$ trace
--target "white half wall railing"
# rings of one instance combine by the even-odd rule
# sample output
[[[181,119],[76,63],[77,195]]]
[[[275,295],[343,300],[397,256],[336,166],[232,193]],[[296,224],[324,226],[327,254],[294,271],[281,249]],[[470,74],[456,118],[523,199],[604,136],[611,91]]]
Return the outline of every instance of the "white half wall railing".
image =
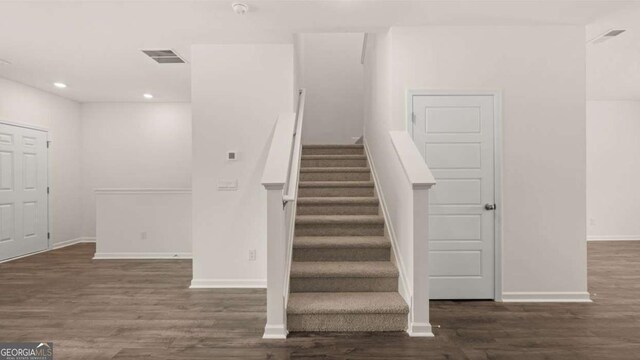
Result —
[[[436,183],[432,174],[407,131],[389,131],[391,141],[404,172],[412,196],[409,200],[411,209],[409,213],[411,218],[409,223],[411,227],[409,231],[411,239],[408,244],[410,248],[405,254],[411,254],[412,259],[403,259],[404,264],[408,264],[407,276],[410,298],[410,307],[408,332],[411,336],[420,337],[429,337],[433,335],[429,319],[429,248],[428,239],[429,189]]]
[[[285,339],[288,333],[286,325],[286,305],[288,300],[289,286],[289,275],[295,223],[297,194],[300,162],[302,150],[301,145],[305,98],[305,92],[302,88],[298,94],[297,113],[280,113],[276,123],[270,148],[262,178],[262,184],[267,191],[267,321],[263,338],[268,339]]]

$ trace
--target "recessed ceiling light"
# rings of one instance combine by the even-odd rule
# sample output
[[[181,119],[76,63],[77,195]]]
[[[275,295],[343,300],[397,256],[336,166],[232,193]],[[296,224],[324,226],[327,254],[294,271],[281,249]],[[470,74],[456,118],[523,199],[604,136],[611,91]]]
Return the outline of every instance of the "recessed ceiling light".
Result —
[[[146,93],[142,96],[147,99],[152,99],[153,97],[153,95],[148,93]]]
[[[58,88],[63,89],[63,88],[67,88],[67,85],[61,82],[55,82],[53,85]]]

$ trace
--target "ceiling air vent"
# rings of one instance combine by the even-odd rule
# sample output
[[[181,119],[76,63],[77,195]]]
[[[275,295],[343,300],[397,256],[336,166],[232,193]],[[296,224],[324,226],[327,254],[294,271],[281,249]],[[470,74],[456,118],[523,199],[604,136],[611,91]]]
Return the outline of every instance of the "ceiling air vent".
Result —
[[[186,63],[183,59],[172,50],[143,50],[141,51],[158,63],[163,64],[167,64]]]
[[[608,40],[614,37],[618,36],[626,31],[627,30],[621,29],[611,29],[601,34],[589,41],[589,42],[593,44],[597,44]]]

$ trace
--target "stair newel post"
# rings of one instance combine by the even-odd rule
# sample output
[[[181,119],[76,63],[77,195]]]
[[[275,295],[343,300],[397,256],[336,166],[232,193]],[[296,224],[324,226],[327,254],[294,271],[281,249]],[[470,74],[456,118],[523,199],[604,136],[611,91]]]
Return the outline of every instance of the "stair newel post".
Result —
[[[285,212],[283,208],[283,193],[284,183],[280,184],[263,184],[267,192],[267,308],[267,322],[263,338],[268,339],[285,339],[287,334],[286,325],[286,313],[283,294],[284,290],[285,269],[286,263],[285,254],[287,253],[286,242]]]
[[[409,335],[417,337],[429,337],[433,336],[429,316],[429,283],[428,260],[429,249],[428,234],[428,206],[429,190],[433,184],[417,184],[413,183],[413,249],[412,274],[413,274],[411,286],[413,287],[409,327]]]

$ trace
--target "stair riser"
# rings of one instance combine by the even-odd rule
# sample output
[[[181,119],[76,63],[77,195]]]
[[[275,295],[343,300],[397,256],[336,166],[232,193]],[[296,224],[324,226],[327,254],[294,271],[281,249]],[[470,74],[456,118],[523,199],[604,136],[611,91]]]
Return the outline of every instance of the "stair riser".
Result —
[[[377,278],[371,277],[341,278],[290,278],[290,292],[392,292],[398,290],[398,277],[391,277]]]
[[[334,249],[328,248],[298,248],[293,250],[293,261],[298,261],[302,262],[311,261],[390,261],[390,248],[338,248]]]
[[[316,331],[320,332],[335,331],[405,331],[407,327],[407,314],[306,314],[302,315],[298,314],[287,314],[287,327],[289,331]]]
[[[298,192],[298,196],[303,197],[370,197],[374,196],[374,187],[299,187]]]
[[[378,215],[378,205],[315,205],[299,204],[297,207],[297,214],[300,215]]]
[[[307,148],[303,147],[302,154],[305,155],[364,155],[364,148]]]
[[[384,224],[296,224],[295,229],[295,236],[384,236]]]
[[[368,162],[364,159],[301,159],[301,165],[304,169],[304,167],[366,167]]]
[[[301,172],[300,175],[300,181],[370,181],[371,177],[369,172],[315,172],[309,173]]]

